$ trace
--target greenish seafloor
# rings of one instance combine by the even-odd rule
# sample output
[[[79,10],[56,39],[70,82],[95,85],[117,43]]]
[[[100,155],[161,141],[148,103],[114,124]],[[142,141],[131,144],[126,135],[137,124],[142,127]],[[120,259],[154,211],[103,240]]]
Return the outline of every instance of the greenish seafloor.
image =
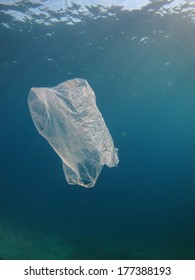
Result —
[[[120,259],[133,259],[138,260],[147,259],[149,260],[154,259],[158,260],[163,259],[195,259],[195,247],[194,247],[186,241],[182,243],[167,241],[164,239],[160,241],[148,236],[136,243],[133,239],[131,243],[132,236],[126,237],[125,239],[108,236],[96,236],[84,233],[77,236],[76,232],[72,235],[63,233],[51,232],[45,232],[39,229],[36,232],[29,228],[15,227],[8,222],[2,222],[0,229],[0,260],[7,260],[67,260],[92,259],[90,260],[103,259]]]

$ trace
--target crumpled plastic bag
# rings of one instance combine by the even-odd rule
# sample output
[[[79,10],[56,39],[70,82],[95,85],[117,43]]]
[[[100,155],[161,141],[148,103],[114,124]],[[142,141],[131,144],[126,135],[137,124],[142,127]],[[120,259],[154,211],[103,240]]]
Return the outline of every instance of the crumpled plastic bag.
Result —
[[[93,187],[104,165],[111,167],[117,166],[119,161],[118,157],[117,150],[114,146],[112,138],[101,114],[96,105],[96,98],[94,92],[86,80],[77,78],[75,79],[66,81],[55,87],[49,88],[32,88],[28,95],[28,104],[33,121],[38,131],[49,143],[62,160],[63,168],[66,179],[69,184],[73,185],[77,184],[86,187]]]

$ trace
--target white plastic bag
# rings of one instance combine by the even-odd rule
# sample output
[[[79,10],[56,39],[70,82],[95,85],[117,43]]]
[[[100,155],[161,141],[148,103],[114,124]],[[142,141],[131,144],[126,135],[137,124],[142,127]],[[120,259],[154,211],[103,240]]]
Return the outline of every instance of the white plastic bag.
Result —
[[[62,83],[55,87],[49,88],[32,88],[29,93],[28,98],[28,104],[33,121],[38,131],[50,144],[62,160],[64,173],[68,183],[80,185],[86,187],[93,187],[104,164],[110,167],[117,166],[119,161],[116,148],[114,146],[113,141],[102,116],[96,105],[96,100],[94,92],[86,80],[77,78]]]

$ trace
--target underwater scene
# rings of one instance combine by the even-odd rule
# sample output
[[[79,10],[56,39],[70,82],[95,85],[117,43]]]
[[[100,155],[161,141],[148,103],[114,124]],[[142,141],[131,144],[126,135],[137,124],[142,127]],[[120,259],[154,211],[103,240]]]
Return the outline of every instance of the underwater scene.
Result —
[[[180,260],[195,259],[195,4],[194,0],[85,0],[0,0],[0,205],[0,259],[5,260],[62,260],[112,260],[116,259],[137,260]],[[76,185],[68,184],[64,174],[67,168],[53,148],[38,132],[33,122],[27,101],[31,88],[50,88],[76,78],[86,80],[95,93],[97,107],[110,133],[109,143],[118,149],[119,163],[116,155],[109,167],[100,165],[98,171],[98,177],[93,187],[86,188],[84,181]],[[80,127],[74,139],[65,144],[61,150],[70,161],[76,158],[69,146],[75,140],[75,149],[80,153]],[[62,125],[69,120],[68,114],[64,119],[59,116],[58,120],[61,126],[61,134],[53,133],[58,140],[72,133],[72,128],[67,132]],[[90,155],[89,167],[100,156],[95,153]],[[86,104],[81,102],[82,110],[87,110]],[[91,146],[85,144],[82,148],[91,150]],[[103,136],[104,129],[97,133]],[[91,113],[93,126],[95,118]],[[77,102],[77,98],[73,98],[72,102]],[[84,123],[81,130],[87,128]],[[44,132],[44,127],[40,127],[40,131]]]

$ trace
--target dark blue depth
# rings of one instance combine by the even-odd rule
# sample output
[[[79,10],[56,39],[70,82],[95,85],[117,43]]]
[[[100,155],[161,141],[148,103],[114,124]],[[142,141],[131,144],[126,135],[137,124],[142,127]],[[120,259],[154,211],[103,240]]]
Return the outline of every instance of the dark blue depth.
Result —
[[[96,18],[83,16],[82,21],[69,26],[62,22],[57,22],[47,26],[33,22],[16,22],[12,29],[0,25],[0,89],[0,214],[0,259],[195,259],[195,253],[195,108],[195,83],[194,79],[195,65],[195,26],[192,17],[182,13],[161,15],[156,12],[161,8],[155,4],[151,4],[139,10],[125,11],[115,7],[115,15]],[[83,78],[88,81],[95,92],[98,106],[112,135],[115,145],[119,150],[119,167],[111,169],[104,167],[94,188],[88,189],[77,186],[69,186],[64,178],[61,161],[49,145],[37,132],[31,119],[27,104],[27,96],[31,87],[54,86],[61,82],[77,77]],[[12,19],[7,16],[1,20],[12,24]],[[0,5],[2,16],[4,5]]]

